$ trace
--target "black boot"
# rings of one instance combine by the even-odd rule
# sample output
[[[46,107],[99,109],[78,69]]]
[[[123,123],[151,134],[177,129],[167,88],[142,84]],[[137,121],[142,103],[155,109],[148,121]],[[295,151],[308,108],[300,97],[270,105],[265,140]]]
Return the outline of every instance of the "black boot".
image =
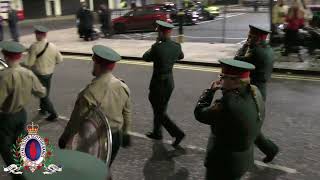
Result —
[[[148,132],[146,135],[148,138],[156,140],[162,140],[163,139],[162,135],[151,132]]]
[[[172,144],[173,148],[174,146],[175,148],[179,146],[180,142],[184,139],[185,135],[183,132],[182,134],[176,137],[174,138],[176,138],[174,142]]]
[[[269,163],[275,158],[279,151],[279,150],[278,146],[274,146],[274,147],[273,151],[268,153],[264,159],[263,157],[263,162],[265,163]]]
[[[57,121],[58,115],[56,114],[51,114],[50,116],[46,118],[47,121],[51,121],[52,122]]]

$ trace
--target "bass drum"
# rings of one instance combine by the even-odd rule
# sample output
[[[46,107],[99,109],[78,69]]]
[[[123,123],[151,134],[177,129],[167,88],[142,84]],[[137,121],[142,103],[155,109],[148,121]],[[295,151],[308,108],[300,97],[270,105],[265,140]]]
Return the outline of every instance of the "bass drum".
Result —
[[[79,131],[68,143],[67,148],[70,149],[83,152],[90,154],[103,161],[109,166],[110,164],[112,148],[112,135],[110,126],[107,118],[104,114],[100,109],[101,108],[96,107],[96,108],[91,109],[84,121],[80,126]]]
[[[8,66],[0,57],[0,71],[1,71],[8,67]]]

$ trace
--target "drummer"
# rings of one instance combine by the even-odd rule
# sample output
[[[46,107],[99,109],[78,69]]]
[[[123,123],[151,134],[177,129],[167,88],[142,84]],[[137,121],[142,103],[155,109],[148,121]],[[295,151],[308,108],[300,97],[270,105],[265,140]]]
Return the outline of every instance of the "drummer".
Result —
[[[81,130],[80,125],[86,120],[88,112],[94,107],[99,106],[108,119],[112,133],[112,153],[110,166],[115,158],[120,146],[126,147],[130,145],[130,139],[129,132],[131,125],[131,108],[130,91],[127,85],[121,80],[116,78],[112,73],[117,61],[121,60],[121,56],[113,50],[105,46],[99,45],[95,45],[92,49],[94,54],[92,58],[94,63],[94,65],[92,73],[95,77],[91,83],[82,91],[80,93],[77,100],[69,122],[62,135],[59,140],[59,148],[65,148],[69,140],[77,133]],[[88,151],[84,149],[80,151],[86,152]]]

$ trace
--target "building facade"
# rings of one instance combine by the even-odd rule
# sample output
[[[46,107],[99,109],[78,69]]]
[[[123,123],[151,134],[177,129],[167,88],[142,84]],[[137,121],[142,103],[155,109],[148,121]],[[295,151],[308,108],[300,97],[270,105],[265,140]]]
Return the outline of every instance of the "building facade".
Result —
[[[26,19],[39,18],[41,18],[51,16],[71,15],[75,14],[80,7],[80,3],[86,1],[89,7],[92,11],[96,11],[99,7],[100,4],[106,4],[108,3],[110,8],[113,9],[117,9],[121,8],[120,5],[120,0],[14,0],[17,1],[21,1]]]

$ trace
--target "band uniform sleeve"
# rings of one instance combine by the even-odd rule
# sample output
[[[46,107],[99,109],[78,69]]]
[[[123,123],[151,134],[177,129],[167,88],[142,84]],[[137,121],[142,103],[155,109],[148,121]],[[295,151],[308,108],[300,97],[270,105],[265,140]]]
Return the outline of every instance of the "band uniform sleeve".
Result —
[[[77,133],[83,120],[84,120],[89,111],[90,105],[89,101],[80,93],[77,99],[73,110],[69,121],[61,137],[65,142],[68,142],[70,139],[72,137]]]
[[[0,88],[1,86],[0,91],[0,109],[3,105],[3,104],[8,96],[9,92],[8,88],[8,84],[4,79],[3,77],[0,77]]]
[[[248,63],[253,63],[252,61],[254,54],[254,49],[249,47],[246,51],[244,55],[242,56],[237,56],[236,59],[241,61],[250,62]]]
[[[194,113],[196,120],[202,123],[210,125],[213,125],[216,118],[220,117],[222,110],[222,105],[219,101],[213,102],[215,103],[211,106],[212,101],[214,96],[214,91],[207,89],[209,90],[205,90],[203,94],[200,97],[196,106]]]
[[[58,64],[62,62],[63,62],[63,57],[60,51],[57,49],[56,62],[56,64]]]
[[[31,45],[28,51],[28,54],[27,59],[24,63],[24,67],[25,66],[28,68],[30,68],[35,64],[36,60],[36,53],[35,49],[36,51],[35,45]]]
[[[154,55],[154,44],[149,50],[145,52],[142,58],[144,58],[142,59],[146,61],[149,62],[153,61]]]
[[[46,88],[45,88],[36,76],[31,72],[33,86],[32,84],[32,93],[33,95],[38,97],[41,98],[45,97],[47,92]]]
[[[132,104],[130,96],[129,96],[123,110],[123,116],[124,120],[123,131],[125,134],[128,134],[131,128],[132,116]]]

